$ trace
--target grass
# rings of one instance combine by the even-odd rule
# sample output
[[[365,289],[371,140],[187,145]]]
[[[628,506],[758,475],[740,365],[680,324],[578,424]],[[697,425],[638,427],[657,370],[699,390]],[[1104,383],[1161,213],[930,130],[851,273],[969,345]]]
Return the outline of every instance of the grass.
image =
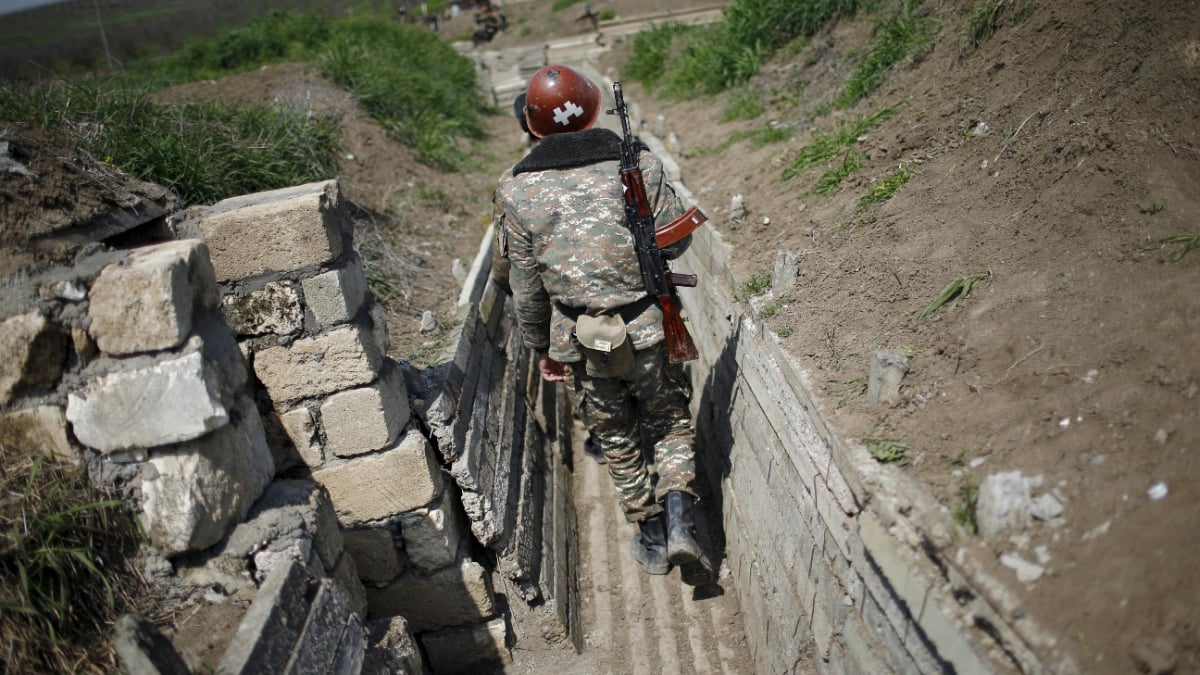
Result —
[[[747,120],[756,118],[762,115],[764,110],[760,97],[748,91],[742,91],[731,96],[719,119],[723,123],[736,120]]]
[[[950,508],[952,520],[956,523],[967,536],[975,536],[978,531],[976,516],[976,506],[978,498],[978,487],[966,487],[961,491],[960,496],[951,500]]]
[[[768,272],[757,275],[740,285],[738,289],[738,297],[743,300],[760,293],[769,287],[773,276]]]
[[[783,307],[787,303],[782,299],[777,299],[764,307],[763,308],[760,313],[763,318],[770,318],[776,315]]]
[[[161,105],[150,102],[150,92],[118,78],[96,78],[28,87],[0,83],[0,118],[23,122],[60,133],[102,129],[104,133],[84,133],[75,137],[78,143],[93,156],[135,176],[170,188],[187,204],[211,203],[229,196],[299,184],[333,176],[337,174],[340,131],[334,118],[263,107],[234,108],[208,103]]]
[[[139,593],[123,561],[136,544],[137,530],[130,516],[122,510],[120,500],[104,498],[80,472],[30,457],[30,449],[5,446],[0,449],[0,578],[0,660],[10,672],[113,672],[117,664],[106,636],[121,610]]]
[[[891,199],[898,190],[906,184],[912,178],[912,172],[902,166],[873,183],[868,193],[859,199],[858,206],[860,210],[875,205],[883,203]]]
[[[774,0],[733,0],[724,6],[724,19],[718,23],[702,27],[684,27],[677,24],[660,26],[635,38],[629,58],[622,68],[628,78],[641,82],[652,90],[662,87],[662,95],[683,99],[715,94],[745,82],[776,52],[797,40],[813,36],[834,18],[855,14],[860,5],[860,0],[793,0],[789,2]]]
[[[839,397],[835,407],[840,408],[865,394],[867,390],[869,377],[864,375],[850,380],[830,380],[832,390],[834,395],[838,395]]]
[[[866,156],[848,149],[844,154],[841,164],[826,172],[820,177],[811,192],[822,195],[829,195],[836,191],[843,180],[860,167]]]
[[[1148,215],[1154,215],[1164,210],[1165,206],[1162,201],[1146,201],[1138,204],[1139,212]]]
[[[928,305],[914,318],[913,323],[914,328],[921,322],[948,304],[953,308],[959,300],[966,298],[977,285],[991,276],[989,271],[955,279],[946,286],[935,300]]]
[[[864,445],[871,456],[881,463],[899,466],[904,466],[908,464],[907,453],[908,449],[907,442],[871,436],[863,438]]]
[[[799,175],[809,168],[833,158],[843,150],[856,144],[862,136],[881,122],[895,115],[899,111],[900,103],[853,121],[839,121],[831,134],[818,130],[807,145],[801,148],[791,163],[783,170],[782,179],[789,180]]]
[[[1179,247],[1170,257],[1170,262],[1177,262],[1190,252],[1200,248],[1200,233],[1186,233],[1180,234],[1172,235],[1162,239],[1161,243]]]
[[[884,80],[889,69],[920,47],[930,42],[940,25],[935,18],[918,15],[916,11],[923,4],[923,0],[901,0],[895,14],[887,19],[878,22],[875,30],[876,40],[868,48],[865,56],[852,75],[843,86],[842,92],[835,101],[835,107],[850,108],[879,87]]]
[[[1032,0],[1021,1],[1019,8],[1014,0],[988,0],[971,8],[967,24],[965,41],[972,48],[977,48],[993,36],[1003,24],[1003,19],[1011,15],[1013,22],[1018,23],[1026,18],[1032,10]]]

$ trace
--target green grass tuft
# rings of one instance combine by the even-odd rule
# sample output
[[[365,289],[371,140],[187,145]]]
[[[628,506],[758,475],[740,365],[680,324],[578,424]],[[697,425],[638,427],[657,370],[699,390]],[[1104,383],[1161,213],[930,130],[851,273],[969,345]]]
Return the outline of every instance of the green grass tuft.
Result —
[[[901,0],[900,6],[895,15],[878,23],[876,29],[876,40],[868,49],[865,57],[849,80],[844,84],[842,92],[835,102],[835,107],[850,108],[882,84],[889,69],[920,47],[930,42],[940,25],[935,18],[915,14],[924,0]]]
[[[772,274],[768,272],[757,275],[740,285],[738,289],[738,297],[743,300],[760,293],[770,286],[772,279]]]
[[[960,496],[951,500],[950,508],[953,521],[958,525],[967,536],[975,536],[978,532],[978,526],[976,516],[976,508],[978,497],[978,487],[969,487],[962,490]]]
[[[870,455],[881,463],[899,466],[906,466],[909,461],[907,455],[908,447],[906,442],[896,440],[869,436],[863,438],[863,442]]]
[[[1161,240],[1161,243],[1165,244],[1178,246],[1178,249],[1170,257],[1170,262],[1178,262],[1186,255],[1193,250],[1200,248],[1200,233],[1185,233],[1170,236]]]
[[[829,195],[836,191],[843,179],[847,177],[859,168],[865,158],[863,154],[848,150],[844,155],[841,164],[821,175],[811,193],[823,195]]]
[[[826,133],[818,130],[808,144],[801,149],[791,164],[784,169],[781,179],[788,180],[799,175],[809,168],[832,158],[844,149],[853,146],[867,132],[881,122],[895,115],[899,109],[899,104],[876,112],[852,122],[842,121],[837,124],[833,133]]]
[[[934,301],[927,306],[914,318],[913,323],[914,328],[922,321],[949,303],[952,309],[959,300],[966,298],[977,285],[990,277],[991,272],[985,272],[956,279],[948,284]]]
[[[730,97],[729,101],[721,114],[720,121],[724,123],[735,120],[747,120],[756,118],[763,114],[764,110],[760,97],[748,91],[744,91]]]
[[[868,193],[859,199],[858,206],[860,210],[870,206],[883,203],[891,199],[898,190],[906,184],[912,178],[912,172],[902,166],[890,172],[872,184]]]

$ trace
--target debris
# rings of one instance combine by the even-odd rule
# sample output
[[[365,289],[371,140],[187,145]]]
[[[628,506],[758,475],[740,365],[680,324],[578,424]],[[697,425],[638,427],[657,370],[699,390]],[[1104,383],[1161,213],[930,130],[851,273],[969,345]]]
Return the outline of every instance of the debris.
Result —
[[[899,390],[902,379],[909,370],[908,357],[901,351],[885,349],[878,349],[872,354],[867,389],[868,395],[872,405],[877,406],[881,404],[893,405],[899,402],[900,398]]]
[[[1107,533],[1111,526],[1111,520],[1106,520],[1105,522],[1090,530],[1083,535],[1082,540],[1087,541],[1103,535]]]
[[[1147,492],[1149,498],[1153,501],[1157,501],[1166,497],[1168,492],[1168,487],[1165,481],[1160,481],[1149,488]]]
[[[419,329],[420,334],[425,335],[432,334],[438,330],[438,322],[436,317],[432,311],[427,310],[423,312]]]
[[[1031,482],[1018,471],[1012,471],[989,475],[982,482],[979,489],[976,510],[976,517],[979,533],[986,537],[1011,529],[1019,529],[1028,525],[1031,518],[1032,501],[1031,494]]]
[[[1003,554],[1000,558],[1000,563],[1016,572],[1018,580],[1024,583],[1032,583],[1041,577],[1045,572],[1045,568],[1035,563],[1029,562],[1014,554]]]
[[[744,196],[741,194],[736,194],[731,198],[730,213],[730,219],[733,221],[738,221],[746,215],[747,211],[744,202]]]

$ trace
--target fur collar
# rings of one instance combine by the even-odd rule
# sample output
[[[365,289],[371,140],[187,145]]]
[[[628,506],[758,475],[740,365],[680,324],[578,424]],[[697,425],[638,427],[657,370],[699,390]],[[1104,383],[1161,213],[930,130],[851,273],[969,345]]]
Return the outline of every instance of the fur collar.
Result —
[[[620,160],[621,137],[612,131],[604,128],[592,128],[575,132],[552,134],[543,138],[512,170],[514,176],[527,172],[575,168],[607,161]],[[639,152],[646,147],[639,141],[634,141]]]

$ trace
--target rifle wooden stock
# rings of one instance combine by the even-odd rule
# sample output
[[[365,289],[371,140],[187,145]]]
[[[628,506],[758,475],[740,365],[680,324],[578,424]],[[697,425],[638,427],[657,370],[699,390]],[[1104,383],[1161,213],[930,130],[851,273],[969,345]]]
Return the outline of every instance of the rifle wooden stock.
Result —
[[[657,296],[657,299],[662,309],[663,319],[662,325],[669,358],[671,362],[676,363],[698,359],[698,350],[674,301],[670,294]]]
[[[678,218],[660,227],[656,228],[655,233],[656,242],[659,248],[665,248],[677,242],[690,234],[707,220],[706,215],[697,207],[693,206]]]

